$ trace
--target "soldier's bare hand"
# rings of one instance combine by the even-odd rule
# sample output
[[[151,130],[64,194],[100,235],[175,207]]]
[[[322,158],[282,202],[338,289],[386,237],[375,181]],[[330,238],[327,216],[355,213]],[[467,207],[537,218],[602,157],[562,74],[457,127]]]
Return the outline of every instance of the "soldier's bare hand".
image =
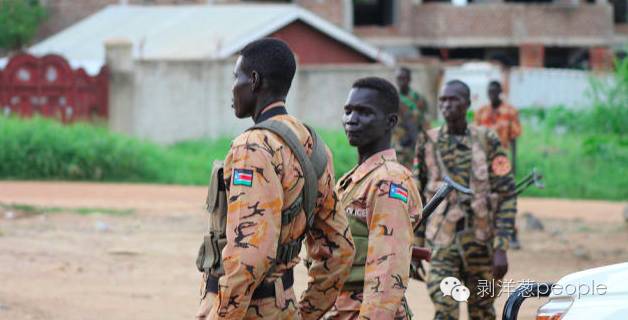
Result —
[[[211,294],[207,294],[201,301],[200,305],[195,317],[196,320],[205,320],[209,315],[213,302],[215,295]]]
[[[496,250],[493,257],[492,271],[493,277],[497,280],[503,279],[506,274],[508,270],[508,261],[506,251],[502,250]]]

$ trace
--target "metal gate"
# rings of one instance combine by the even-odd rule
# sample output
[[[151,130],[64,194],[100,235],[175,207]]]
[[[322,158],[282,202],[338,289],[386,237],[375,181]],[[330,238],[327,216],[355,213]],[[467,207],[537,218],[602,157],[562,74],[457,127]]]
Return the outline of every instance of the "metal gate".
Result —
[[[0,71],[0,105],[3,116],[16,115],[27,117],[35,115],[57,119],[65,123],[81,120],[92,121],[98,119],[106,119],[108,115],[108,74],[106,66],[101,69],[98,75],[90,76],[81,68],[73,70],[67,60],[60,56],[51,54],[40,57],[36,57],[29,54],[18,54],[11,57],[4,69]]]

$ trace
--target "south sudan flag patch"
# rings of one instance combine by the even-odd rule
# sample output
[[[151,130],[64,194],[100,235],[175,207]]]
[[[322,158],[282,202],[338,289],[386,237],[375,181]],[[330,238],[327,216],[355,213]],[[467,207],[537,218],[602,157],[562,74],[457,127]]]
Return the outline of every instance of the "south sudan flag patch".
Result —
[[[252,170],[244,169],[234,169],[233,174],[233,185],[240,185],[244,186],[251,187],[253,183],[253,172]]]
[[[389,198],[397,199],[402,201],[407,204],[408,198],[408,191],[400,185],[393,183],[390,184],[389,194]]]

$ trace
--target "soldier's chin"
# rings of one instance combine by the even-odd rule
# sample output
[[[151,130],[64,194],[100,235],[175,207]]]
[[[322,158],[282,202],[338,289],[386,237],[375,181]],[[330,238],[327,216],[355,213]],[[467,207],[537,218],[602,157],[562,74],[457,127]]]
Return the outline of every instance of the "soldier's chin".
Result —
[[[249,115],[242,111],[237,108],[234,108],[234,112],[235,116],[239,119],[247,118]]]
[[[360,146],[361,144],[359,138],[355,137],[348,137],[348,141],[351,146],[356,147]]]

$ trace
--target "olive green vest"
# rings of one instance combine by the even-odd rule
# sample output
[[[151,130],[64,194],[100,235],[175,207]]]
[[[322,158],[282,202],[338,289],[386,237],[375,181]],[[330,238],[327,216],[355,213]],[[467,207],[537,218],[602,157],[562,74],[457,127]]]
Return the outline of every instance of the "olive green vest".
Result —
[[[343,287],[342,291],[350,291],[359,292],[363,291],[364,283],[366,262],[368,251],[368,242],[369,232],[366,220],[363,220],[347,212],[347,209],[353,200],[355,192],[360,189],[361,184],[368,180],[368,175],[367,175],[349,191],[343,195],[340,201],[341,208],[347,216],[354,243],[355,250],[355,254],[350,274]],[[374,168],[369,175],[373,173],[379,166]]]
[[[349,224],[351,231],[355,248],[355,254],[350,274],[343,287],[343,291],[362,291],[364,286],[365,268],[368,250],[368,239],[369,231],[366,222],[361,220],[358,218],[348,215]]]

